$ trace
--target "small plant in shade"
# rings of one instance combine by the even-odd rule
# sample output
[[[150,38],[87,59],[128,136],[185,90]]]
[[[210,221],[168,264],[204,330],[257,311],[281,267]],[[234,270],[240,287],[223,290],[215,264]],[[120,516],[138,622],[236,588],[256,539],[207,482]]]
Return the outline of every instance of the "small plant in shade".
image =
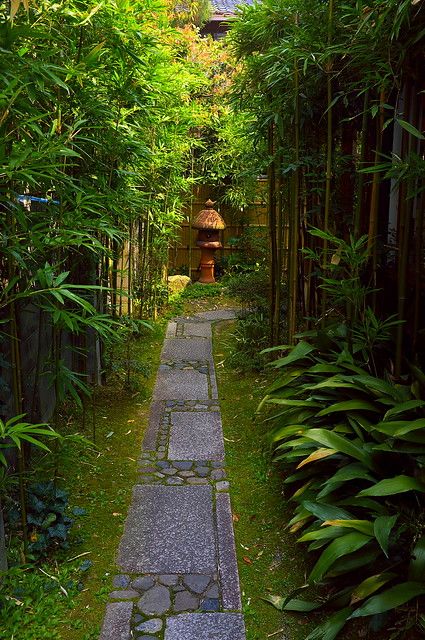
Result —
[[[26,515],[29,539],[28,551],[33,559],[43,558],[60,549],[68,550],[69,546],[69,534],[74,521],[70,515],[68,501],[68,492],[64,489],[60,488],[52,481],[34,483],[29,486],[27,492],[27,510]],[[18,506],[10,510],[9,517],[11,523],[19,521],[20,516]],[[73,510],[73,516],[84,515],[84,511],[77,508]]]
[[[181,298],[185,300],[200,299],[204,299],[220,297],[223,293],[224,289],[222,285],[219,283],[205,285],[203,284],[195,283],[187,287],[180,295]]]

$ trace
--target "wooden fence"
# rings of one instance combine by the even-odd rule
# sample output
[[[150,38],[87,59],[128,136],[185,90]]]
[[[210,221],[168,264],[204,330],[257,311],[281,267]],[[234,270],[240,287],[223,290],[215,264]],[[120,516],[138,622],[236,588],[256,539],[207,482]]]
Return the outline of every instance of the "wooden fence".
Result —
[[[191,205],[187,208],[186,217],[179,230],[177,238],[170,247],[168,269],[170,274],[181,274],[190,275],[193,282],[199,278],[200,249],[196,246],[197,230],[192,228],[192,224],[199,212],[205,208],[206,199],[218,200],[220,195],[217,188],[201,185],[194,189]],[[220,232],[220,240],[223,247],[216,252],[217,261],[226,260],[235,249],[233,239],[238,238],[245,226],[266,226],[268,221],[265,199],[266,184],[264,180],[258,180],[258,196],[250,206],[238,210],[229,206],[217,204],[215,207],[226,221],[226,228]]]

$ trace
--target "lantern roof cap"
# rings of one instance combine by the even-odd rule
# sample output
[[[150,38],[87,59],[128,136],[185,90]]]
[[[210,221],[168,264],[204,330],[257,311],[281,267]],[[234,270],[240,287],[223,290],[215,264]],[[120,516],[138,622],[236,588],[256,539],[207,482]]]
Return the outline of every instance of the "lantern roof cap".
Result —
[[[213,207],[215,203],[210,199],[208,199],[205,204],[206,208],[199,212],[192,225],[193,228],[198,229],[209,229],[220,230],[225,229],[226,225],[222,217]]]

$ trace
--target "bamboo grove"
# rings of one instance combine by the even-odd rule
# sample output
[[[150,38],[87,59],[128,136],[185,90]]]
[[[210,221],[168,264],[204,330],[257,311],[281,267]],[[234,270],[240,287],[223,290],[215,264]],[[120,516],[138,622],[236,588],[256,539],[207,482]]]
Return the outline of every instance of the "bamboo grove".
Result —
[[[273,345],[282,338],[282,312],[285,305],[279,283],[285,273],[287,308],[286,332],[290,343],[301,326],[311,327],[313,316],[322,324],[330,313],[326,291],[318,286],[321,276],[326,276],[336,248],[331,237],[356,241],[367,235],[368,262],[366,279],[372,291],[367,303],[381,315],[397,313],[402,322],[397,328],[395,366],[398,375],[402,370],[403,354],[413,358],[422,351],[423,311],[423,74],[424,10],[422,2],[406,1],[339,3],[333,0],[292,2],[266,0],[253,7],[244,7],[231,35],[234,50],[242,66],[234,97],[235,103],[255,118],[255,133],[268,140],[268,167],[271,261],[271,331]],[[323,231],[321,238],[308,233],[313,227]]]
[[[35,3],[14,1],[0,4],[0,215],[1,221],[0,286],[1,393],[0,438],[19,451],[23,534],[25,539],[25,487],[22,479],[27,466],[24,442],[44,447],[43,438],[60,435],[39,421],[48,421],[58,430],[58,407],[67,399],[82,406],[103,378],[103,346],[135,328],[134,322],[147,325],[167,298],[166,273],[169,243],[180,223],[193,183],[200,179],[194,157],[201,162],[204,145],[203,133],[217,128],[221,111],[212,97],[216,91],[215,69],[226,69],[221,45],[201,41],[196,24],[209,14],[208,2],[182,4],[119,0],[85,3],[74,0]],[[14,458],[0,450],[0,469],[14,465]]]
[[[34,306],[27,312],[53,327],[52,351],[44,358],[55,362],[49,373],[60,399],[69,391],[77,397],[82,389],[72,371],[96,377],[82,354],[95,335],[106,337],[115,331],[114,321],[125,313],[136,318],[153,317],[167,295],[165,280],[169,241],[182,218],[182,209],[195,179],[193,157],[202,153],[202,127],[211,126],[211,117],[205,97],[211,91],[212,75],[209,69],[212,58],[200,55],[205,48],[191,23],[194,14],[205,14],[207,3],[191,3],[188,8],[152,4],[106,1],[99,4],[72,2],[30,4],[27,12],[19,2],[12,2],[12,21],[6,2],[1,25],[1,206],[2,246],[0,267],[2,288],[0,306],[4,321],[12,321],[2,336],[3,348],[10,351],[16,376],[14,384],[15,414],[23,413],[19,345],[21,341],[19,321],[27,303]],[[43,417],[34,397],[25,399],[25,410],[30,409],[30,420]],[[40,352],[36,359],[35,387],[44,383]],[[63,359],[63,335],[67,332],[73,335],[67,357]]]

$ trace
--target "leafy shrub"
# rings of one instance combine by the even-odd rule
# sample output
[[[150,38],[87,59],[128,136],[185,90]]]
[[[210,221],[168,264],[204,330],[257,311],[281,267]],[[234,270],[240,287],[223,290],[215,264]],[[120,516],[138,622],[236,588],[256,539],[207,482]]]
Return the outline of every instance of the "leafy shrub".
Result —
[[[267,357],[258,349],[265,348],[269,343],[269,325],[267,317],[261,312],[253,312],[238,319],[233,335],[235,348],[231,356],[230,360],[233,366],[242,370],[262,370],[267,361]]]
[[[266,227],[250,226],[244,229],[243,233],[239,236],[229,240],[229,244],[232,244],[235,250],[227,257],[226,268],[227,273],[237,273],[257,270],[268,264],[269,246],[268,230]]]
[[[311,611],[324,606],[336,611],[309,636],[307,640],[334,640],[348,620],[370,617],[373,628],[382,623],[383,616],[407,603],[413,605],[402,610],[404,629],[425,629],[425,616],[412,613],[419,597],[425,596],[425,431],[425,402],[421,397],[421,383],[401,385],[373,375],[357,364],[350,352],[318,348],[302,340],[272,364],[278,375],[260,408],[273,408],[268,417],[276,461],[283,465],[287,476],[284,484],[293,489],[289,498],[294,504],[294,515],[288,526],[317,558],[307,582],[331,585],[330,595],[318,603],[298,599],[299,590],[284,596],[267,598],[279,609],[289,611]]]
[[[56,486],[53,481],[34,483],[28,487],[27,496],[27,522],[29,534],[29,541],[28,550],[33,558],[45,557],[49,554],[59,549],[69,549],[68,536],[74,520],[68,514],[68,492]],[[14,506],[9,513],[9,520],[12,526],[20,521],[19,508]]]
[[[267,272],[260,270],[239,273],[229,276],[226,280],[229,295],[239,300],[244,307],[250,311],[262,311],[265,315],[268,311],[268,305],[269,281]]]
[[[219,283],[217,283],[206,285],[198,283],[194,283],[194,284],[187,287],[181,292],[180,297],[185,300],[198,299],[205,299],[219,297],[223,294],[223,286]]]

